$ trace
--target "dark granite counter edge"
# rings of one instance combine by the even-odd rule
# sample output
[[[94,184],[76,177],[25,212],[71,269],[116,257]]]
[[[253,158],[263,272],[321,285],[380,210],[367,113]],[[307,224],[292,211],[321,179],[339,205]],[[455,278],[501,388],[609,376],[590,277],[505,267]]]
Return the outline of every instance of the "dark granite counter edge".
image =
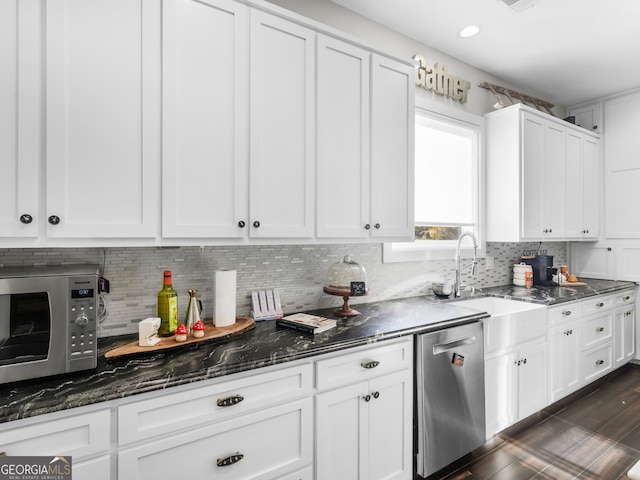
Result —
[[[441,329],[478,320],[488,316],[465,308],[455,306],[455,300],[485,297],[498,297],[550,306],[632,288],[636,283],[584,279],[589,283],[588,287],[535,286],[529,289],[511,286],[487,288],[472,294],[465,291],[461,299],[439,299],[435,297],[413,297],[359,305],[362,314],[356,319],[341,319],[336,329],[314,336],[275,327],[262,321],[254,331],[223,345],[204,345],[181,354],[151,354],[141,358],[131,358],[105,362],[104,352],[118,344],[131,342],[132,336],[100,339],[102,343],[98,370],[9,384],[0,386],[0,423],[48,413],[120,399],[261,368],[309,358],[350,348]],[[332,309],[311,312],[330,317]],[[425,307],[433,319],[428,322],[424,317]]]

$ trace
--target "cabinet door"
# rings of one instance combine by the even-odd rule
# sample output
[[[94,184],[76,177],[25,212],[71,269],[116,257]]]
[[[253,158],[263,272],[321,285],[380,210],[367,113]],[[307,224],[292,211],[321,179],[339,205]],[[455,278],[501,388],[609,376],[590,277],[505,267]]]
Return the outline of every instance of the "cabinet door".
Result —
[[[580,320],[576,320],[550,329],[549,342],[549,383],[550,402],[553,402],[578,389],[581,385],[580,374],[581,352],[581,333]]]
[[[41,109],[41,63],[42,59],[41,42],[41,2],[34,0],[0,2],[0,56],[3,60],[3,72],[0,76],[0,172],[0,237],[34,237],[38,235],[40,189]]]
[[[251,17],[250,130],[250,237],[284,237],[295,238],[312,237],[314,232],[313,214],[314,210],[314,97],[315,33],[311,30],[257,10],[251,10]]]
[[[623,308],[622,307],[616,308],[614,318],[614,367],[618,367],[633,359],[635,355],[635,309],[632,303]]]
[[[568,115],[575,116],[575,124],[580,126],[588,130],[599,133],[603,132],[601,103],[596,103],[594,104],[586,105],[575,108],[570,108],[568,111]]]
[[[497,433],[515,422],[516,416],[515,394],[516,390],[514,366],[517,358],[516,353],[510,353],[489,358],[485,360],[485,400],[486,434],[487,439],[491,438]]]
[[[583,173],[582,177],[583,183],[583,194],[582,198],[583,214],[583,228],[581,232],[583,239],[595,239],[599,238],[600,232],[600,212],[602,205],[602,179],[603,173],[600,150],[600,141],[590,136],[585,136],[583,142],[583,154],[582,159]]]
[[[539,187],[542,191],[544,196],[543,201],[544,206],[543,229],[542,233],[545,239],[563,239],[565,234],[565,191],[567,179],[566,175],[567,161],[566,128],[545,122],[545,141],[544,184]]]
[[[604,115],[607,132],[604,144],[605,174],[605,237],[610,238],[640,238],[640,216],[633,214],[625,205],[634,205],[637,201],[637,187],[640,183],[640,165],[637,160],[640,153],[640,137],[637,133],[637,127],[640,123],[640,92],[605,101],[604,107]]]
[[[583,214],[585,210],[583,199],[584,184],[583,171],[583,135],[572,130],[567,130],[566,139],[566,181],[563,189],[553,193],[553,199],[562,196],[566,208],[564,220],[565,224],[566,238],[575,239],[581,239],[585,229],[584,224]],[[591,194],[596,195],[596,191]]]
[[[523,165],[521,198],[522,206],[522,238],[527,239],[541,239],[543,235],[543,230],[548,228],[544,222],[546,189],[544,187],[545,146],[544,142],[545,134],[545,121],[535,116],[523,114],[521,140],[522,138],[522,159]]]
[[[519,421],[547,406],[547,385],[548,381],[547,370],[547,343],[540,343],[519,351],[516,361],[516,368],[518,377],[517,396],[518,400],[517,415]]]
[[[371,380],[369,386],[371,398],[369,402],[368,440],[369,444],[367,470],[363,470],[363,479],[411,479],[413,469],[412,454],[413,422],[413,393],[411,371],[406,371]]]
[[[319,238],[335,237],[354,238],[366,238],[369,234],[366,226],[369,222],[369,110],[369,52],[320,34],[318,40],[317,103],[317,204],[316,233]]]
[[[366,430],[367,426],[367,403],[364,398],[370,394],[368,382],[361,382],[316,396],[316,471],[318,480],[353,479],[364,479],[363,473],[362,459],[366,458],[367,446]]]
[[[244,237],[248,228],[238,226],[247,223],[248,193],[247,165],[248,159],[248,57],[249,53],[248,10],[245,5],[226,0],[170,0],[163,3],[163,87],[162,226],[162,237]]]
[[[580,276],[590,278],[610,279],[611,280],[615,279],[615,269],[616,267],[614,247],[614,243],[571,243],[571,271]]]
[[[414,134],[415,102],[414,69],[407,66],[378,55],[372,55],[371,183],[371,236],[411,240],[414,236]]]
[[[51,0],[46,2],[46,160],[47,216],[51,218],[46,228],[48,237],[86,238],[107,237],[153,237],[157,234],[159,197],[160,123],[160,5],[150,0]]]

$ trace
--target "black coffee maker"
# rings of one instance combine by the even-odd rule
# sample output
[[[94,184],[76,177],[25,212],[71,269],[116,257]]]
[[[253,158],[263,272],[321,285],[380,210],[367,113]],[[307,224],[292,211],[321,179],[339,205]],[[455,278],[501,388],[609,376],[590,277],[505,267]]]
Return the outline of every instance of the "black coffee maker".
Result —
[[[553,263],[553,256],[549,255],[536,255],[534,256],[525,256],[521,257],[521,262],[531,266],[533,273],[533,281],[534,285],[547,285],[552,283],[552,276],[554,272]]]

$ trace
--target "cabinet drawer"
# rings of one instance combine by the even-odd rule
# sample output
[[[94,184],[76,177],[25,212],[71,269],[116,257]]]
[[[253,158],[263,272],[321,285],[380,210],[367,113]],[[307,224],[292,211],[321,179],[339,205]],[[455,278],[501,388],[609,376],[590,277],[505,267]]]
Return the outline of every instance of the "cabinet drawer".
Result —
[[[316,361],[317,375],[317,390],[324,390],[369,379],[377,376],[411,367],[413,360],[413,337],[409,337],[400,342],[373,347],[352,353]]]
[[[72,456],[74,461],[93,455],[108,452],[110,444],[110,410],[105,410],[56,418],[57,414],[44,415],[36,418],[40,421],[25,424],[21,421],[11,422],[2,426],[8,428],[0,432],[0,451],[4,452],[9,456],[44,456],[53,455]],[[11,428],[14,423],[16,428]]]
[[[613,338],[613,312],[610,312],[590,317],[584,320],[582,331],[583,335],[583,349],[588,349],[602,343],[609,341]]]
[[[582,365],[583,369],[583,373],[582,377],[586,384],[607,373],[612,369],[613,357],[613,345],[610,343],[598,348],[584,353]]]
[[[579,318],[582,313],[581,303],[577,302],[573,303],[568,303],[548,308],[548,322],[550,326],[558,325]]]
[[[615,306],[619,306],[623,305],[632,304],[635,302],[635,290],[630,290],[619,294],[615,296]]]
[[[614,303],[614,296],[608,295],[610,296],[597,296],[589,298],[582,301],[582,313],[585,315],[589,315],[595,313],[601,312],[612,308]]]
[[[110,458],[108,454],[100,457],[78,463],[74,460],[72,463],[72,476],[73,480],[110,480],[111,476],[110,465]]]
[[[198,429],[150,442],[138,447],[122,450],[118,457],[118,478],[127,480],[192,479],[214,478],[218,480],[232,480],[254,478],[266,479],[279,478],[312,464],[312,444],[313,406],[312,397],[297,401],[217,423]]]
[[[245,414],[256,409],[263,409],[311,393],[313,386],[313,372],[311,363],[303,365],[254,375],[224,382],[149,399],[122,406],[118,409],[119,443],[122,445],[156,436],[169,434],[180,429],[199,426],[210,421],[227,418],[233,415]]]

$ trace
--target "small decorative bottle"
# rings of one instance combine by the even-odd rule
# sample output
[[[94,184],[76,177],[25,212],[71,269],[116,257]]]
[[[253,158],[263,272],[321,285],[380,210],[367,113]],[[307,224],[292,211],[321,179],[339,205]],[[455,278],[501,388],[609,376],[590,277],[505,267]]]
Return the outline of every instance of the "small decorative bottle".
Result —
[[[163,288],[158,294],[158,316],[161,320],[161,323],[158,334],[162,337],[167,337],[173,335],[178,325],[178,299],[176,291],[172,288],[172,276],[171,271],[164,271],[164,283]]]

